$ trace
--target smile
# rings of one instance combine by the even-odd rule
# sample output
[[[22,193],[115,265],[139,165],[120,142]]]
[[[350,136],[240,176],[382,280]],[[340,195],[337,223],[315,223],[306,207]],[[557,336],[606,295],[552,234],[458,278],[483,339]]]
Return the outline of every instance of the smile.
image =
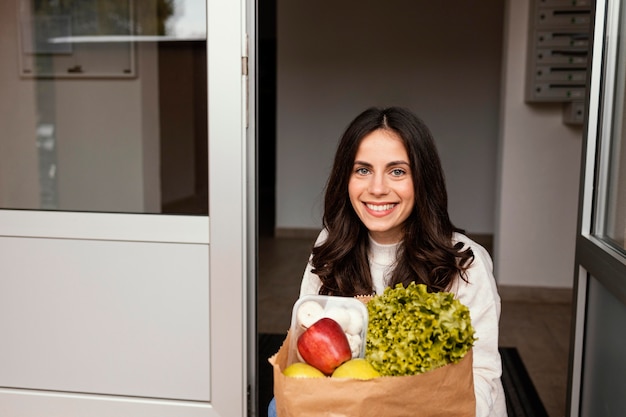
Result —
[[[390,204],[375,205],[375,204],[366,203],[367,208],[370,210],[380,212],[390,210],[393,208],[397,205],[396,203]]]

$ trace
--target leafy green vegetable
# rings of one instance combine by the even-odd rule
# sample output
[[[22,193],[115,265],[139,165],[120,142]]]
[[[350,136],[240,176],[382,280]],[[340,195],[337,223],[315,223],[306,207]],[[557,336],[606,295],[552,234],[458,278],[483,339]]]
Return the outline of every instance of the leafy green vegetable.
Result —
[[[366,342],[365,357],[381,375],[392,376],[419,374],[452,363],[458,363],[472,347],[475,340],[474,331],[471,322],[469,309],[457,300],[451,292],[428,293],[426,285],[411,283],[406,289],[400,283],[394,288],[387,288],[382,295],[373,297],[367,304],[369,319]]]

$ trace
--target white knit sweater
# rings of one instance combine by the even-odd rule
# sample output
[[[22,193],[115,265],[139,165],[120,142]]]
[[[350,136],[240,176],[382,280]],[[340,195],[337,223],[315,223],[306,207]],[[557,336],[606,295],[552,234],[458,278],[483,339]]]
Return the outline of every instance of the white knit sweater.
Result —
[[[501,304],[494,277],[492,261],[487,251],[481,246],[464,235],[455,232],[452,243],[462,242],[465,247],[470,247],[474,254],[474,259],[467,273],[468,282],[458,279],[454,282],[451,290],[461,302],[469,308],[473,326],[475,330],[477,339],[473,348],[474,385],[476,398],[476,417],[507,417],[504,393],[501,381],[501,360],[498,350],[498,328]],[[369,263],[376,294],[382,293],[387,285],[388,273],[395,260],[397,244],[381,245],[370,238]],[[308,294],[318,294],[321,284],[319,277],[311,272],[312,267],[310,262],[305,271],[301,286],[300,296]],[[328,233],[323,230],[317,240],[316,245],[324,241]]]

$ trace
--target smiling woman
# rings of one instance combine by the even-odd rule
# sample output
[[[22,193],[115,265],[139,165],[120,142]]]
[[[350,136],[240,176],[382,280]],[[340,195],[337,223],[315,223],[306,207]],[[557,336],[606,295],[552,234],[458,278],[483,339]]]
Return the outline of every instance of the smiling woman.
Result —
[[[316,242],[302,281],[300,295],[315,294],[346,296],[381,294],[388,288],[401,284],[406,287],[411,283],[424,284],[430,292],[452,292],[459,301],[469,308],[476,339],[473,349],[473,370],[477,417],[501,417],[507,415],[501,379],[501,361],[498,349],[498,331],[500,312],[500,299],[495,283],[491,258],[484,248],[464,235],[462,230],[453,225],[448,214],[446,186],[440,160],[432,135],[424,122],[407,109],[393,107],[383,109],[371,108],[358,115],[348,127],[340,140],[326,190],[322,230]]]
[[[432,290],[442,291],[448,289],[457,275],[462,276],[472,256],[471,251],[462,250],[451,241],[454,232],[461,232],[451,223],[447,209],[447,193],[441,163],[430,131],[420,119],[408,110],[394,107],[387,109],[369,109],[359,115],[346,130],[338,146],[333,167],[327,183],[323,221],[327,237],[314,248],[311,263],[322,284],[320,291],[325,294],[371,294],[374,290],[399,283],[408,284],[417,278]],[[402,241],[404,262],[399,262],[395,273],[384,282],[372,282],[367,254],[370,238],[377,244],[397,244]]]

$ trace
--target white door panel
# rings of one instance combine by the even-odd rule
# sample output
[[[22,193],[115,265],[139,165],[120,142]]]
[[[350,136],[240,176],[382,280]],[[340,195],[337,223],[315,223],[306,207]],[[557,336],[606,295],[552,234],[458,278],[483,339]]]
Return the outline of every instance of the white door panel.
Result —
[[[43,391],[0,389],[0,415],[14,417],[31,417],[35,416],[58,417],[78,416],[99,417],[121,416],[128,417],[217,417],[222,415],[214,407],[207,403],[156,400],[137,398],[80,394],[52,393]]]
[[[3,259],[0,269],[1,316],[0,327],[4,342],[0,344],[0,386],[5,387],[204,401],[210,401],[208,247],[203,245],[12,238],[0,238],[0,249]]]

